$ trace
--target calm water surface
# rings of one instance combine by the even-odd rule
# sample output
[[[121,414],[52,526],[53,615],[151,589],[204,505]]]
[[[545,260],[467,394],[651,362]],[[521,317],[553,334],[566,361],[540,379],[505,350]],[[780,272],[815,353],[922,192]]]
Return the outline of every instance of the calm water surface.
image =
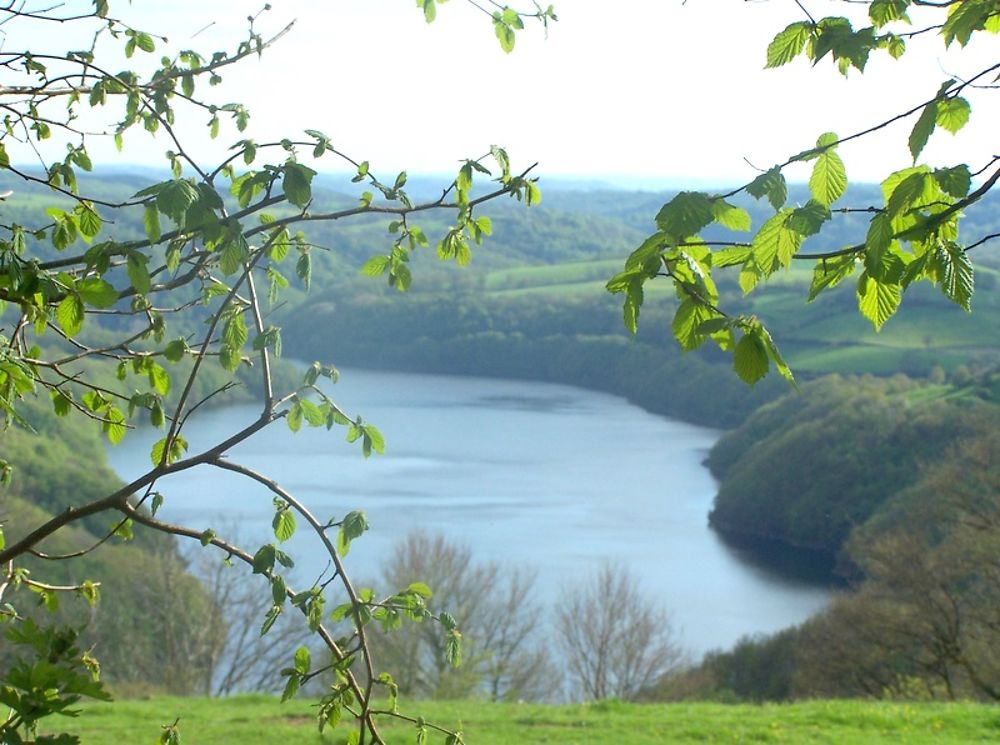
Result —
[[[439,531],[471,545],[475,558],[538,568],[538,598],[550,600],[608,560],[622,562],[639,577],[646,592],[670,612],[684,644],[695,653],[729,645],[744,634],[773,631],[803,620],[829,600],[830,589],[781,577],[745,562],[707,527],[707,518],[716,484],[701,462],[719,433],[649,414],[617,397],[564,386],[532,382],[347,370],[332,391],[343,409],[377,425],[387,439],[387,454],[364,461],[357,446],[344,443],[342,429],[289,431],[281,422],[231,451],[231,457],[276,478],[324,520],[363,508],[373,529],[352,546],[347,567],[358,579],[376,576],[380,558],[411,529]],[[166,499],[161,517],[230,535],[236,530],[247,543],[271,541],[272,495],[244,479],[216,469],[201,468],[158,483]],[[257,417],[256,405],[206,411],[185,429],[192,450],[216,443]],[[112,467],[126,480],[148,469],[150,444],[163,434],[140,430],[108,453]],[[323,553],[300,532],[291,542],[298,576],[310,582],[328,565]]]

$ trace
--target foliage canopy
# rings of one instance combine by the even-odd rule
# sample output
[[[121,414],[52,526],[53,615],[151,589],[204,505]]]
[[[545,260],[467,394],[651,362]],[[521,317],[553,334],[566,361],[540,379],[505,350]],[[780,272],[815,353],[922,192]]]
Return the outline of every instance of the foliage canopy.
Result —
[[[461,633],[452,615],[427,611],[428,586],[416,582],[383,594],[353,585],[342,560],[369,526],[363,510],[345,508],[342,515],[318,517],[276,481],[229,459],[226,452],[265,427],[283,421],[293,433],[303,426],[337,428],[368,457],[385,449],[384,437],[373,424],[343,411],[319,382],[337,380],[336,367],[315,361],[298,383],[284,390],[274,368],[282,350],[281,330],[268,319],[292,281],[309,290],[314,246],[298,226],[378,215],[390,217],[391,248],[364,268],[402,290],[410,285],[409,255],[429,241],[414,219],[425,212],[449,211],[452,223],[437,248],[439,257],[463,264],[492,229],[479,206],[507,195],[532,205],[540,196],[528,171],[515,172],[502,146],[465,161],[439,198],[421,203],[408,195],[406,171],[382,181],[368,162],[343,153],[318,128],[267,143],[253,140],[250,113],[242,103],[220,100],[217,86],[244,60],[265,53],[291,26],[267,32],[269,6],[248,17],[247,33],[230,48],[205,52],[174,46],[160,33],[135,27],[106,0],[94,0],[85,11],[28,1],[0,9],[6,44],[0,53],[4,123],[0,138],[0,169],[21,187],[2,195],[15,214],[23,192],[35,183],[51,190],[40,222],[37,213],[2,224],[0,239],[0,414],[6,423],[30,429],[23,398],[47,395],[55,416],[89,418],[113,444],[143,420],[164,433],[152,448],[148,473],[96,497],[77,497],[29,525],[3,525],[0,534],[0,615],[7,640],[24,649],[2,681],[0,700],[11,712],[0,725],[4,741],[32,740],[41,717],[66,711],[83,696],[106,697],[96,660],[75,645],[76,631],[36,621],[25,605],[24,590],[54,609],[67,592],[97,602],[100,583],[54,584],[20,566],[26,557],[55,562],[84,557],[111,539],[131,539],[137,526],[198,541],[261,577],[270,601],[259,633],[266,634],[289,609],[299,611],[331,661],[316,661],[304,645],[283,671],[286,698],[321,673],[336,677],[319,707],[320,728],[349,715],[358,723],[349,736],[353,742],[380,742],[377,716],[401,716],[395,705],[379,711],[376,693],[395,698],[396,684],[373,660],[366,635],[371,623],[394,629],[402,619],[439,623],[448,660],[456,665],[461,658]],[[274,541],[255,548],[238,546],[219,532],[168,523],[157,515],[168,496],[168,476],[197,467],[228,469],[272,492]],[[92,171],[91,144],[108,137],[126,156],[145,134],[166,138],[171,178],[146,185],[123,202],[89,192],[80,172]],[[254,376],[263,401],[258,418],[202,451],[191,450],[184,429],[197,409],[232,392],[234,380],[203,390],[209,366],[232,376]],[[330,570],[305,589],[293,589],[284,577],[295,561],[282,547],[300,525],[310,528],[330,556]],[[355,204],[324,212],[313,201],[314,165],[332,160],[354,171],[359,192]],[[79,551],[59,553],[48,539],[82,520],[116,514],[105,535]],[[555,20],[553,9],[522,12],[504,6],[488,14],[501,47],[508,52],[527,19]],[[180,133],[179,120],[201,116],[209,142],[230,137],[230,146],[212,162],[195,155],[204,144]],[[0,459],[2,482],[10,484],[16,464]],[[428,21],[435,19],[436,0],[417,2]],[[177,742],[177,727],[169,724],[160,740]],[[473,195],[474,180],[493,182]],[[12,49],[17,40],[33,40],[30,48]],[[454,743],[459,733],[441,730]]]
[[[607,283],[609,291],[624,295],[624,324],[635,333],[647,281],[664,276],[672,282],[679,302],[671,328],[682,349],[694,349],[710,341],[732,354],[735,372],[746,382],[755,383],[773,367],[790,382],[793,375],[760,317],[730,313],[721,308],[714,271],[738,267],[740,288],[747,294],[796,261],[815,262],[808,302],[856,274],[857,309],[879,330],[897,311],[907,289],[916,282],[934,283],[948,299],[970,312],[974,288],[974,268],[969,254],[998,235],[960,236],[962,212],[985,196],[1000,180],[1000,157],[993,153],[970,153],[970,162],[935,167],[920,158],[929,139],[939,129],[956,135],[971,116],[970,94],[987,92],[1000,77],[1000,64],[992,64],[963,79],[949,78],[928,91],[929,98],[890,119],[844,137],[830,131],[820,134],[812,147],[794,154],[737,188],[721,193],[682,191],[664,205],[656,217],[656,230],[629,257],[623,270]],[[815,66],[830,60],[842,74],[863,73],[872,54],[886,54],[897,61],[905,57],[910,43],[925,34],[936,33],[944,47],[967,46],[975,35],[1000,33],[1000,5],[993,0],[935,3],[914,0],[876,0],[860,4],[867,12],[862,19],[834,16],[816,19],[802,3],[796,3],[805,17],[779,32],[766,49],[766,67],[775,68],[805,58]],[[881,182],[883,205],[839,205],[849,195],[847,170],[839,152],[842,146],[899,121],[913,122],[907,139],[913,165],[886,175]],[[866,234],[848,246],[820,252],[801,251],[804,243],[840,217],[853,213],[871,214]],[[745,240],[713,240],[705,234],[712,226],[734,232],[750,232],[750,214],[730,200],[741,194],[770,203],[774,213]],[[789,206],[785,170],[794,164],[810,164],[809,201]]]

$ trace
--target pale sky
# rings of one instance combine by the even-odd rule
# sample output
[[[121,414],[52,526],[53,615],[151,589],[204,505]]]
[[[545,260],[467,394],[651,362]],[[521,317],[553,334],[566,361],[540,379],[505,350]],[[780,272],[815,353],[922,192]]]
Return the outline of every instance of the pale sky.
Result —
[[[851,134],[932,97],[944,78],[969,76],[997,60],[996,36],[947,56],[937,35],[918,36],[902,61],[874,54],[864,75],[841,76],[827,59],[813,70],[804,59],[777,70],[763,70],[767,44],[776,32],[804,16],[793,1],[695,0],[553,0],[560,19],[546,35],[533,23],[519,35],[512,55],[501,52],[488,17],[460,0],[440,6],[437,22],[428,26],[412,0],[273,0],[259,28],[276,30],[295,19],[295,28],[259,61],[251,60],[227,75],[217,100],[247,102],[253,116],[249,135],[259,141],[316,128],[329,134],[335,145],[384,175],[405,168],[412,172],[448,172],[463,158],[481,155],[494,143],[507,147],[517,167],[539,161],[538,174],[581,176],[632,176],[662,181],[729,182],[750,180],[755,173],[744,159],[763,169],[813,145],[820,133]],[[204,50],[220,49],[223,39],[238,39],[248,14],[261,8],[262,2],[194,0],[138,1],[118,12],[152,31],[164,30],[174,44]],[[925,152],[935,166],[966,162],[976,171],[997,151],[995,91],[970,91],[973,114],[969,126],[955,137],[939,131]],[[915,117],[841,151],[852,179],[875,180],[911,162],[905,143]],[[160,166],[167,143],[136,134],[126,159]],[[814,15],[858,13],[859,7],[832,0],[806,0]],[[214,152],[239,139],[234,129],[224,130]],[[194,131],[201,135],[203,117],[196,113]],[[122,159],[106,150],[98,159]],[[805,169],[788,175],[807,178]]]

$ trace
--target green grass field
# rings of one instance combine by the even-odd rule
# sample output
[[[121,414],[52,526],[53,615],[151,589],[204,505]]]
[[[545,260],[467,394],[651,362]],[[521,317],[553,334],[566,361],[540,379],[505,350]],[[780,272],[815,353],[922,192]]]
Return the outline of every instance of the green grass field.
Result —
[[[491,704],[479,702],[417,702],[409,709],[442,726],[460,728],[468,745],[498,745],[525,744],[579,745],[594,743],[637,745],[703,743],[882,744],[997,743],[1000,739],[1000,708],[979,704],[880,703],[847,701],[817,701],[789,705],[661,704],[627,704],[607,702],[590,705]],[[60,720],[87,745],[154,744],[161,730],[159,725],[179,719],[182,744],[189,745],[280,743],[286,745],[345,742],[345,728],[318,734],[312,704],[307,700],[279,704],[275,698],[257,695],[217,700],[194,698],[158,698],[87,706],[81,718]],[[390,744],[416,743],[414,725],[385,722],[384,731]],[[430,736],[428,743],[443,743],[444,736]]]
[[[937,289],[927,286],[916,287],[905,299],[900,311],[879,333],[858,313],[852,282],[847,282],[816,303],[806,304],[811,269],[797,266],[793,270],[776,274],[769,282],[744,300],[727,299],[722,305],[746,313],[758,314],[770,327],[783,354],[794,370],[817,374],[832,372],[890,374],[901,370],[923,374],[936,364],[948,370],[963,364],[988,363],[1000,359],[1000,329],[995,320],[1000,308],[1000,291],[993,270],[982,269],[991,278],[973,300],[977,313],[969,314],[943,298]],[[482,278],[486,297],[509,301],[546,302],[594,300],[605,296],[605,280],[620,269],[620,261],[607,260],[502,269],[489,272]],[[646,288],[647,308],[658,302],[673,302],[673,288],[668,282],[650,282]]]

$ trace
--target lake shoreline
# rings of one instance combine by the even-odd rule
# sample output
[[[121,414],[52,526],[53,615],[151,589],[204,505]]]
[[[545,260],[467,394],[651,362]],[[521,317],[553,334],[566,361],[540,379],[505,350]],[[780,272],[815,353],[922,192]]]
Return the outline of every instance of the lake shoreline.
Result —
[[[720,433],[647,412],[615,395],[568,385],[464,376],[436,376],[345,368],[331,393],[350,416],[358,413],[381,429],[387,440],[387,455],[362,459],[357,444],[343,444],[341,431],[303,430],[290,437],[280,424],[234,449],[232,457],[278,478],[323,520],[363,508],[373,528],[351,549],[352,575],[362,578],[379,576],[379,565],[412,530],[436,532],[471,547],[477,561],[530,566],[541,571],[536,596],[553,599],[608,561],[618,561],[637,572],[642,586],[670,610],[695,653],[726,647],[747,634],[772,632],[801,621],[826,604],[830,590],[815,583],[776,574],[770,567],[749,563],[706,525],[716,485],[701,461]],[[270,496],[255,494],[211,471],[176,475],[161,485],[164,518],[206,529],[226,519],[239,521],[245,541],[274,541],[268,534],[273,511]],[[192,452],[220,441],[256,409],[245,405],[208,410],[185,428]],[[110,464],[124,477],[148,463],[148,438],[158,433],[136,432],[108,454]],[[324,571],[321,560],[294,541],[291,549],[306,551],[296,570],[309,577]]]

